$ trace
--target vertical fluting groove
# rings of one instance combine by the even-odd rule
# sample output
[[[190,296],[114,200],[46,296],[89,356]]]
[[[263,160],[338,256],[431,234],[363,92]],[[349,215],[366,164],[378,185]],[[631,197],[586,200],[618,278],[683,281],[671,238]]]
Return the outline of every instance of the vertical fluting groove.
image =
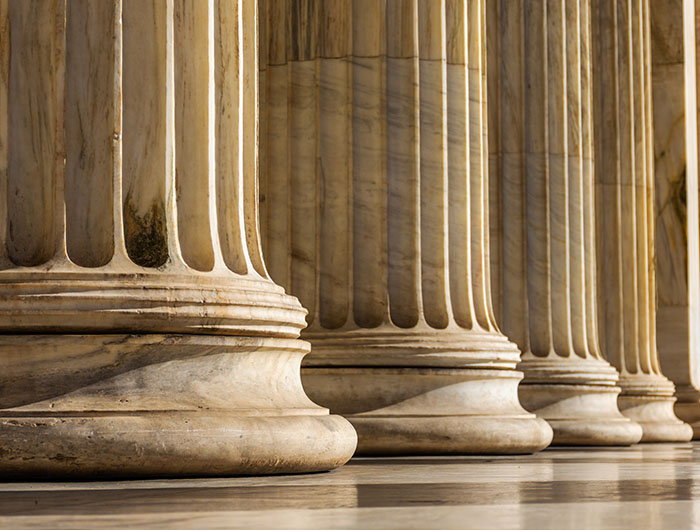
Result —
[[[622,60],[619,42],[625,36],[619,32],[618,2],[609,2],[605,0],[593,0],[592,9],[597,18],[593,25],[595,49],[593,61],[598,63],[593,73],[597,89],[605,85],[607,97],[598,99],[594,107],[596,128],[595,135],[596,167],[595,174],[597,190],[596,197],[596,231],[601,237],[597,238],[598,251],[596,255],[598,271],[606,271],[599,280],[598,299],[601,347],[610,360],[619,366],[618,359],[612,359],[611,355],[617,356],[624,351],[624,297],[620,286],[623,280],[622,237],[622,225],[621,206],[622,202],[621,171],[621,131],[624,125],[620,109],[623,104],[621,97],[624,91],[618,71]]]
[[[266,120],[267,124],[267,149],[265,153],[267,174],[260,176],[267,184],[266,206],[268,213],[266,238],[267,244],[266,251],[267,263],[271,277],[286,289],[291,291],[291,207],[294,192],[291,187],[290,142],[290,116],[291,66],[288,61],[287,44],[289,37],[289,10],[286,2],[270,2],[267,6],[269,40],[268,47]]]
[[[569,296],[571,307],[571,336],[574,353],[585,358],[587,353],[586,328],[585,271],[586,259],[585,253],[586,227],[584,223],[584,198],[585,194],[582,170],[582,116],[581,57],[580,40],[581,35],[580,0],[566,0],[564,15],[566,79],[565,97],[567,114],[566,143],[567,170],[564,178],[568,179],[569,227],[570,248]]]
[[[548,115],[547,147],[549,178],[550,242],[552,313],[552,329],[553,349],[559,355],[567,357],[572,355],[570,279],[571,241],[569,211],[568,162],[568,122],[567,93],[569,86],[566,69],[567,48],[566,43],[566,16],[564,0],[547,0],[547,75]]]
[[[451,318],[451,312],[448,286],[447,209],[447,142],[446,103],[445,18],[444,0],[418,4],[419,83],[420,171],[420,197],[421,273],[424,317],[427,323],[434,328],[446,328]]]
[[[473,310],[471,317],[473,326],[488,330],[488,319],[483,303],[484,261],[485,255],[483,227],[480,216],[486,214],[483,210],[483,154],[482,118],[481,68],[482,62],[481,53],[480,8],[481,0],[469,0],[466,4],[466,12],[465,31],[467,35],[465,55],[467,92],[468,136],[469,140],[467,174],[468,184],[466,209],[468,217],[468,235],[469,241],[468,256],[469,264],[467,277]]]
[[[627,372],[630,359],[627,350],[633,351],[633,342],[636,324],[634,311],[625,311],[625,299],[628,295],[636,309],[636,263],[630,261],[630,247],[634,240],[634,232],[630,215],[633,214],[633,193],[634,149],[631,124],[633,105],[633,93],[630,78],[630,69],[631,49],[628,0],[615,2],[617,46],[616,54],[617,60],[615,76],[617,80],[619,101],[617,106],[618,136],[619,148],[618,155],[619,159],[616,185],[619,196],[619,229],[620,267],[619,284],[612,287],[619,292],[620,304],[619,314],[612,316],[620,321],[621,333],[619,344],[620,352],[606,352],[609,358],[618,365],[621,372]],[[605,175],[605,169],[600,170],[601,175]]]
[[[503,296],[505,279],[505,270],[503,258],[503,250],[505,243],[505,233],[503,229],[503,220],[499,213],[504,203],[504,186],[500,183],[499,174],[504,173],[500,153],[505,153],[503,147],[501,124],[505,119],[505,111],[501,109],[502,91],[501,77],[508,75],[500,57],[501,50],[500,37],[501,27],[507,27],[516,32],[516,38],[520,37],[519,27],[513,28],[509,26],[507,21],[501,21],[501,2],[499,0],[486,3],[487,26],[486,36],[487,42],[487,97],[489,104],[489,111],[487,115],[488,137],[488,176],[490,245],[489,252],[490,260],[489,264],[491,281],[491,300],[496,322],[503,322],[505,301]],[[516,113],[520,109],[518,99],[512,103]],[[524,241],[524,232],[520,230],[521,241]],[[515,14],[519,14],[519,10],[512,10]],[[509,187],[518,187],[516,183]],[[519,218],[524,220],[524,214]],[[524,227],[526,223],[520,223]]]
[[[469,144],[470,148],[469,175],[470,189],[469,193],[471,278],[474,310],[474,322],[487,331],[495,329],[490,302],[489,271],[488,232],[487,159],[488,155],[486,94],[485,36],[484,2],[480,0],[469,0],[467,4],[467,28],[468,40],[467,61],[469,101]]]
[[[10,33],[9,0],[0,0],[0,266],[6,266],[8,259],[7,239],[8,235],[8,209],[7,198],[8,184],[9,128],[9,66],[10,56]]]
[[[246,258],[245,231],[242,213],[244,196],[241,192],[242,168],[241,146],[242,126],[240,116],[241,95],[240,33],[240,0],[219,0],[216,5],[214,23],[214,30],[216,45],[214,61],[216,92],[215,96],[216,134],[215,157],[217,197],[217,215],[220,246],[223,259],[228,268],[238,274],[247,274],[250,268]]]
[[[123,0],[113,0],[113,48],[114,56],[112,65],[113,73],[112,96],[110,102],[113,110],[112,154],[110,172],[112,176],[112,197],[111,208],[112,220],[113,260],[128,261],[128,254],[126,249],[123,201],[123,100]]]
[[[527,319],[522,317],[528,313],[528,283],[524,278],[528,269],[528,232],[529,215],[526,206],[527,192],[525,176],[529,165],[537,163],[536,170],[543,173],[542,153],[524,155],[526,137],[523,130],[527,109],[525,104],[526,90],[542,91],[543,75],[537,76],[537,85],[525,84],[525,74],[523,66],[525,58],[525,38],[533,38],[533,50],[538,50],[534,30],[527,34],[525,30],[526,16],[523,8],[504,7],[500,0],[497,16],[490,20],[498,20],[500,25],[491,32],[497,32],[500,50],[519,50],[509,62],[495,62],[488,66],[495,69],[490,75],[498,78],[498,90],[490,101],[491,108],[496,107],[500,116],[497,130],[493,130],[490,141],[499,141],[497,161],[500,167],[492,173],[493,179],[501,184],[501,198],[491,218],[497,217],[501,227],[501,256],[496,274],[501,274],[502,281],[500,301],[502,314],[499,321],[504,329],[509,329],[509,338],[517,343],[524,352],[530,351],[530,339]],[[537,308],[543,321],[539,324],[548,327],[548,309],[549,295],[539,294]],[[532,214],[540,216],[546,215],[546,208],[542,206]],[[541,113],[536,119],[540,125],[544,123],[545,115]],[[543,99],[535,105],[534,113],[541,109]],[[542,259],[538,259],[539,269],[547,262]],[[506,293],[512,293],[509,297],[502,296]],[[538,49],[543,50],[541,42]]]
[[[480,213],[480,223],[483,240],[482,271],[482,288],[481,293],[488,321],[484,327],[493,332],[501,333],[495,317],[492,290],[490,259],[491,247],[490,235],[491,231],[489,222],[490,218],[489,177],[489,171],[488,162],[489,158],[488,105],[488,71],[487,66],[488,62],[487,51],[487,8],[485,0],[478,3],[479,11],[479,38],[480,48],[479,59],[480,86],[481,116],[481,160],[480,177],[482,184],[482,209]]]
[[[649,322],[648,327],[651,352],[651,365],[654,373],[661,375],[657,346],[656,327],[656,273],[655,244],[656,240],[655,223],[656,215],[654,193],[655,193],[654,176],[653,112],[652,105],[652,59],[651,55],[650,0],[642,0],[642,25],[644,48],[643,62],[644,68],[644,96],[646,117],[645,124],[646,135],[645,140],[645,146],[647,172],[645,185],[646,189],[647,215],[646,223],[649,236],[648,256],[649,280],[647,291],[650,301]]]
[[[259,107],[258,112],[259,129],[258,136],[259,145],[258,147],[259,153],[268,153],[269,117],[268,105],[269,99],[269,84],[268,71],[270,55],[269,44],[269,28],[270,22],[268,0],[258,0],[258,88],[259,92],[258,103]],[[259,155],[258,160],[258,198],[261,244],[262,256],[268,256],[269,240],[266,236],[268,232],[268,223],[270,215],[269,204],[268,157]],[[269,261],[265,259],[266,269],[270,270]]]
[[[217,90],[217,75],[216,70],[218,46],[217,35],[218,22],[217,17],[217,10],[220,4],[219,0],[208,0],[207,11],[207,32],[208,36],[207,51],[207,59],[208,65],[207,78],[208,88],[207,93],[208,131],[207,153],[209,164],[209,173],[206,185],[208,189],[208,200],[206,206],[210,216],[208,224],[209,230],[208,234],[212,243],[213,264],[212,268],[218,271],[226,270],[226,266],[222,251],[219,216],[219,201],[220,191],[218,185],[217,150],[217,123],[219,118],[217,112],[218,105]],[[228,174],[227,179],[231,179],[233,174]]]
[[[645,254],[647,260],[645,269],[647,277],[646,289],[645,293],[647,298],[647,332],[649,373],[661,375],[656,342],[656,275],[654,253],[654,245],[656,241],[655,227],[654,190],[654,140],[652,114],[651,69],[651,37],[649,25],[649,0],[640,0],[640,30],[642,37],[641,57],[642,79],[641,97],[644,104],[643,110],[644,114],[643,126],[644,130],[643,142],[644,160],[644,194],[642,199],[645,203],[646,217],[644,221],[647,235],[646,242],[647,246]]]
[[[387,209],[395,214],[387,218],[388,286],[391,320],[396,326],[408,328],[416,325],[422,314],[419,261],[416,257],[421,255],[419,222],[420,208],[420,172],[419,121],[420,117],[419,94],[419,82],[418,35],[416,5],[413,1],[390,1],[387,5],[387,34],[395,37],[387,39],[386,78],[386,118],[386,155]]]
[[[446,21],[447,97],[447,106],[446,110],[448,143],[447,147],[448,187],[448,228],[450,297],[455,321],[462,327],[473,329],[476,323],[473,317],[475,312],[471,280],[471,252],[469,235],[471,231],[470,186],[470,155],[467,149],[470,143],[469,80],[467,59],[468,49],[468,9],[463,0],[448,0],[446,6],[447,17]]]
[[[620,121],[624,128],[621,135],[621,150],[620,179],[622,186],[621,192],[622,196],[621,205],[622,233],[621,237],[622,261],[625,268],[622,278],[622,295],[632,302],[623,314],[624,327],[623,353],[620,366],[627,371],[635,372],[637,352],[638,314],[638,295],[636,287],[638,283],[638,269],[635,257],[637,252],[635,223],[636,213],[636,200],[635,187],[636,183],[635,136],[635,107],[635,96],[633,72],[633,56],[632,25],[630,21],[629,2],[620,2],[619,10],[620,38],[619,70],[621,77],[621,90]]]
[[[599,333],[597,319],[598,310],[597,303],[596,237],[595,226],[595,162],[594,158],[593,91],[592,86],[593,80],[591,60],[592,49],[591,6],[590,0],[584,0],[581,9],[581,57],[582,123],[581,141],[582,151],[581,155],[584,192],[584,221],[585,230],[584,234],[585,278],[584,282],[585,290],[586,314],[585,318],[587,354],[597,359],[601,358]]]
[[[636,334],[633,338],[636,346],[636,355],[634,359],[628,359],[627,369],[632,373],[648,373],[648,331],[646,325],[646,314],[648,306],[644,288],[647,283],[645,258],[646,248],[646,234],[643,226],[645,215],[646,191],[644,185],[644,175],[645,169],[643,148],[644,144],[644,131],[643,88],[641,75],[642,61],[641,51],[642,47],[640,24],[639,0],[631,0],[628,24],[630,28],[630,71],[632,99],[631,117],[632,141],[634,149],[631,154],[634,158],[633,186],[635,213],[634,218],[634,230],[636,238],[636,246],[634,250],[634,254],[637,282],[635,286],[636,298]]]
[[[654,373],[652,358],[655,354],[655,345],[650,342],[651,333],[650,329],[653,299],[648,289],[652,273],[650,259],[650,248],[653,243],[652,235],[649,231],[649,225],[648,220],[650,215],[648,199],[648,179],[651,168],[647,165],[648,157],[647,151],[648,143],[647,137],[649,133],[648,126],[649,117],[647,104],[646,53],[646,45],[644,0],[639,0],[636,4],[636,29],[638,33],[638,88],[640,96],[640,111],[639,136],[640,146],[638,154],[638,158],[641,170],[638,194],[638,201],[642,214],[637,223],[641,234],[640,269],[641,280],[639,289],[642,300],[642,323],[639,339],[642,349],[642,358],[640,364],[641,371],[649,374]]]
[[[8,138],[8,255],[16,265],[31,266],[45,263],[64,249],[65,236],[63,223],[64,131],[65,6],[65,2],[44,2],[13,0],[9,5],[10,37],[9,41]]]
[[[53,260],[59,262],[68,260],[66,244],[66,176],[65,172],[66,158],[66,132],[65,128],[66,98],[65,90],[66,86],[65,74],[66,62],[66,0],[59,0],[55,5],[56,13],[53,21],[55,29],[53,49],[56,54],[51,61],[54,71],[54,81],[55,85],[53,105],[55,109],[54,125],[55,145],[54,159],[52,164],[54,185],[53,206],[53,233],[51,238],[53,242]]]
[[[175,92],[175,179],[177,198],[178,234],[183,258],[190,267],[200,271],[209,271],[213,269],[215,260],[210,213],[210,196],[216,192],[213,188],[214,162],[210,157],[210,144],[215,140],[210,133],[210,122],[214,119],[209,105],[210,73],[212,67],[209,55],[210,30],[209,23],[211,4],[206,0],[175,0],[174,11],[174,35],[175,41],[174,58]]]
[[[652,345],[650,341],[649,316],[651,309],[651,302],[648,291],[649,277],[648,248],[650,241],[648,232],[647,189],[646,182],[649,169],[646,162],[646,137],[647,133],[646,126],[647,119],[645,93],[645,63],[643,19],[644,14],[642,4],[643,0],[634,0],[633,17],[635,37],[635,59],[634,64],[635,70],[636,90],[639,95],[635,100],[635,105],[639,118],[635,125],[635,143],[638,147],[636,151],[637,177],[635,186],[637,207],[639,213],[636,224],[639,235],[638,244],[638,265],[639,283],[637,289],[639,296],[639,333],[637,338],[640,352],[636,370],[648,374],[652,373],[651,364],[651,351]]]
[[[387,190],[386,175],[386,133],[385,62],[382,43],[386,21],[384,3],[371,0],[355,0],[353,7],[353,209],[353,311],[355,323],[359,326],[369,328],[378,326],[388,319],[387,283],[386,199]]]
[[[168,200],[170,179],[168,175],[172,170],[172,135],[168,99],[172,91],[168,72],[172,61],[167,40],[172,13],[172,0],[165,2],[154,0],[123,0],[123,206],[125,242],[129,257],[135,264],[147,267],[157,267],[165,265],[169,257],[169,245]]]
[[[243,209],[245,233],[248,254],[252,269],[260,276],[267,277],[267,273],[263,259],[259,228],[258,190],[258,102],[259,98],[258,87],[258,46],[257,1],[248,1],[242,0],[239,7],[240,13],[239,25],[241,38],[239,62],[242,73],[240,77],[241,84],[242,133],[240,150],[243,163],[242,185],[243,191]]]
[[[113,92],[115,87],[114,6],[112,2],[96,3],[85,0],[67,2],[66,21],[66,114],[65,121],[66,143],[66,238],[68,254],[73,262],[81,266],[96,267],[108,264],[114,253],[112,206],[113,202],[112,189],[114,151],[113,136],[116,109],[113,102]]]
[[[350,251],[350,202],[349,191],[352,185],[352,136],[351,113],[352,91],[352,70],[350,60],[352,41],[351,26],[352,0],[334,0],[322,4],[320,63],[320,113],[319,126],[321,191],[320,202],[320,226],[318,308],[321,327],[329,329],[339,328],[345,324],[349,315],[349,293],[350,287],[349,268],[346,261]]]
[[[538,356],[545,356],[554,350],[555,342],[553,332],[555,303],[553,279],[552,242],[552,219],[550,187],[554,168],[548,155],[550,127],[550,114],[557,113],[550,96],[551,75],[550,71],[549,0],[539,0],[522,6],[524,21],[523,72],[524,86],[524,111],[525,172],[527,243],[525,252],[527,257],[526,267],[521,272],[520,281],[526,284],[529,344],[519,343],[521,348]],[[504,263],[510,261],[509,247],[504,248]],[[504,322],[505,333],[509,334],[510,327],[507,318]],[[504,85],[510,79],[504,79],[503,94],[509,89]],[[509,10],[503,5],[503,14]]]
[[[179,238],[178,206],[176,184],[176,153],[177,131],[175,104],[176,95],[175,74],[175,0],[165,0],[164,11],[165,33],[165,88],[164,92],[165,100],[165,122],[164,126],[165,136],[164,192],[165,213],[164,217],[166,225],[165,236],[166,236],[167,262],[170,266],[181,267],[185,265]]]
[[[312,2],[295,5],[304,12],[293,11],[293,20],[291,30],[291,75],[290,128],[291,188],[295,196],[291,206],[291,257],[294,273],[291,279],[291,288],[309,313],[308,322],[312,323],[317,311],[317,268],[318,196],[317,191],[319,178],[318,149],[318,41],[313,34],[318,28],[318,6]]]

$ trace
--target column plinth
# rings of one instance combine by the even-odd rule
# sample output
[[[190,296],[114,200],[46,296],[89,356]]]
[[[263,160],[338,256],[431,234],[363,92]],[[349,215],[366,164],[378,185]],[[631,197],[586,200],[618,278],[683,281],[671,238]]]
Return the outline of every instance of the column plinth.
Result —
[[[492,210],[496,251],[492,255],[497,315],[505,333],[524,353],[519,368],[526,374],[518,392],[524,407],[547,420],[554,430],[554,444],[607,445],[628,445],[638,442],[642,434],[641,427],[621,414],[616,403],[619,392],[617,371],[603,358],[598,343],[596,293],[593,150],[591,87],[590,1],[518,3],[505,0],[491,6],[490,23],[494,69],[490,68],[490,116],[492,184]]]
[[[303,337],[311,342],[312,352],[303,364],[303,384],[311,398],[348,418],[358,431],[358,451],[364,454],[455,453],[519,453],[540,450],[552,439],[548,424],[522,409],[517,398],[519,349],[501,334],[492,315],[489,279],[486,153],[485,2],[481,0],[418,2],[347,0],[316,4],[301,25],[291,2],[267,3],[267,64],[262,73],[267,89],[263,166],[267,177],[262,179],[266,253],[281,257],[271,265],[271,276],[299,297],[310,316]]]
[[[298,338],[307,314],[298,301],[269,279],[259,245],[257,201],[257,14],[255,2],[174,0],[154,2],[119,0],[98,3],[77,0],[69,2],[0,2],[0,312],[0,448],[0,472],[5,476],[75,477],[213,475],[321,471],[342,465],[353,453],[357,438],[349,422],[312,402],[303,391],[299,366],[310,345]]]

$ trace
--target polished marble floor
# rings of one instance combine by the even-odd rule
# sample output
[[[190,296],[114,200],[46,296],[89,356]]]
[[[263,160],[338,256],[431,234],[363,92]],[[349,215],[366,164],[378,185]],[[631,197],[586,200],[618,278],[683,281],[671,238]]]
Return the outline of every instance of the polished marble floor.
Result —
[[[532,456],[466,457],[355,458],[341,470],[313,475],[240,478],[51,483],[0,483],[0,529],[59,528],[256,529],[518,529],[618,529],[700,529],[700,443],[690,444],[649,444],[626,448],[554,448]]]

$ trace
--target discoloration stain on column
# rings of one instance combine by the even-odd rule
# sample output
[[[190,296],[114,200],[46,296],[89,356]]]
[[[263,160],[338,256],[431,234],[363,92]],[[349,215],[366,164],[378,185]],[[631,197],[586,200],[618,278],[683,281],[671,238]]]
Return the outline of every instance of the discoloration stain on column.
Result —
[[[124,223],[127,253],[132,260],[139,265],[146,267],[160,267],[167,263],[168,257],[166,223],[165,209],[162,201],[156,202],[143,214],[139,214],[131,199],[131,193],[125,198],[124,209]]]

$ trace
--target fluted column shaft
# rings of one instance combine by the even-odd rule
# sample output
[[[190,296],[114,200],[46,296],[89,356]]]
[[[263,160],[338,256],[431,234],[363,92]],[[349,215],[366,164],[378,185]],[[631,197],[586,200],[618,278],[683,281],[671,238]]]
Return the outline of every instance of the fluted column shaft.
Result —
[[[501,294],[498,306],[505,334],[516,342],[524,352],[520,367],[526,375],[518,393],[525,407],[546,419],[554,428],[554,444],[630,444],[640,440],[641,428],[621,415],[617,407],[617,371],[604,360],[599,347],[597,325],[594,179],[590,7],[589,0],[547,0],[527,2],[495,1],[491,13],[492,49],[491,86],[493,155],[498,179],[494,184],[495,218],[500,225],[499,252],[494,255],[496,290]]]
[[[304,386],[314,399],[349,418],[359,432],[361,452],[506,452],[538,450],[549,442],[549,427],[521,409],[515,393],[521,374],[514,370],[520,353],[497,329],[491,306],[489,268],[486,119],[485,4],[483,0],[414,1],[410,0],[340,0],[329,2],[266,2],[267,24],[263,139],[263,216],[265,252],[278,258],[271,262],[271,277],[288,287],[309,310],[309,328],[303,333],[313,346],[303,372]]]
[[[602,349],[606,357],[620,372],[619,386],[622,390],[617,402],[624,415],[638,422],[643,428],[642,441],[688,441],[692,433],[689,426],[680,422],[673,413],[674,385],[661,374],[656,346],[655,270],[654,266],[653,145],[649,0],[621,1],[594,0],[593,5],[594,78],[596,170],[596,209],[598,277],[598,319]]]
[[[697,56],[696,28],[700,15],[700,4],[693,0],[650,1],[655,173],[656,239],[656,258],[658,311],[656,324],[659,355],[663,371],[676,385],[677,402],[674,408],[679,417],[693,425],[695,439],[700,436],[700,256],[698,202]]]
[[[0,378],[0,469],[3,473],[120,474],[211,474],[329,469],[350,457],[355,435],[343,418],[332,417],[305,397],[297,370],[308,345],[296,338],[305,324],[303,307],[269,279],[263,260],[257,223],[257,10],[255,2],[180,0],[44,1],[0,0],[0,316],[0,355],[4,368]],[[308,444],[309,429],[320,437],[318,443]]]

